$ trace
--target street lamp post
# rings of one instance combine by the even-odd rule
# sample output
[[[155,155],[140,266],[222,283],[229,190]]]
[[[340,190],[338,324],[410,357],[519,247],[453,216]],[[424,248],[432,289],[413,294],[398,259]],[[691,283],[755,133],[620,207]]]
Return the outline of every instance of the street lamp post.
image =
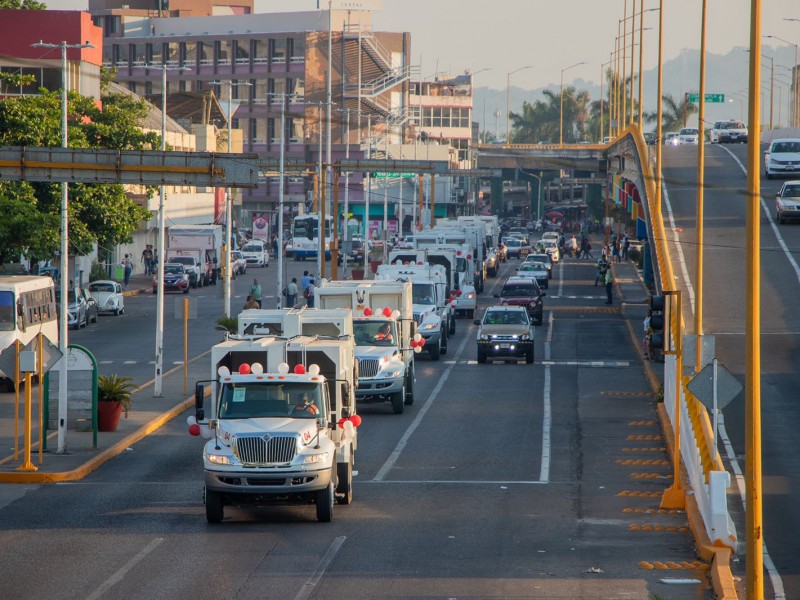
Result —
[[[559,144],[563,146],[563,76],[565,72],[575,67],[582,65],[587,64],[586,61],[582,61],[561,70],[560,87],[560,114],[559,137]]]
[[[800,106],[800,96],[798,88],[798,45],[788,41],[780,37],[772,35],[764,35],[763,37],[777,40],[794,47],[795,50],[792,74],[792,86],[793,96],[792,105],[793,109],[792,118],[792,126],[797,127],[800,122],[798,115],[798,109]],[[799,19],[786,19],[784,20],[797,21]]]
[[[68,256],[68,185],[66,181],[61,183],[61,225],[60,265],[59,267],[60,277],[59,334],[59,349],[65,361],[68,348],[67,306],[69,289]],[[81,44],[68,44],[65,40],[58,44],[46,43],[41,41],[30,46],[51,49],[60,48],[61,52],[62,73],[61,116],[62,138],[62,148],[68,148],[68,124],[67,120],[68,106],[69,75],[67,65],[67,49],[95,48],[89,41]],[[57,454],[66,454],[67,394],[68,379],[66,366],[59,370],[58,416],[58,426]]]
[[[506,145],[510,144],[510,79],[511,75],[522,70],[533,68],[534,65],[528,65],[514,70],[507,73],[507,82],[506,105],[506,139],[505,141]]]

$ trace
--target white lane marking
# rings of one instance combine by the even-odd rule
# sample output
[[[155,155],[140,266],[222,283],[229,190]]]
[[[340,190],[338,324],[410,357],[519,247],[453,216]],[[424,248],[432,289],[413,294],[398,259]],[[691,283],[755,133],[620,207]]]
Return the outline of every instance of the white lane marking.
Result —
[[[101,364],[113,364],[114,361],[110,360],[101,360],[103,361],[98,361],[100,365]]]
[[[662,182],[662,193],[670,224],[670,231],[673,237],[673,243],[676,248],[683,278],[684,284],[687,289],[689,297],[688,303],[682,304],[687,305],[693,316],[694,312],[695,295],[689,274],[684,255],[682,246],[680,242],[680,238],[675,221],[673,212],[670,201],[666,184]]]
[[[630,361],[615,361],[593,360],[544,360],[540,363],[547,366],[569,366],[592,367],[606,368],[611,367],[627,367],[631,365]]]
[[[539,481],[542,483],[549,483],[549,476],[551,453],[551,426],[552,422],[551,411],[551,374],[550,365],[546,363],[550,361],[551,353],[551,345],[553,337],[554,321],[554,314],[551,312],[548,317],[548,327],[545,343],[545,368],[543,390],[543,411],[542,434],[542,450]]]
[[[151,553],[158,546],[165,540],[162,538],[155,538],[133,558],[98,587],[91,595],[87,597],[87,600],[95,600],[101,597],[111,588],[122,580],[128,572]]]
[[[295,597],[295,600],[305,600],[310,597],[319,581],[324,574],[327,568],[343,544],[347,536],[339,536],[333,542],[317,566],[314,572],[303,585],[301,589]]]
[[[408,441],[418,427],[440,392],[453,369],[454,364],[448,365],[436,386],[415,418],[402,437],[393,451],[374,478],[375,481],[380,481],[384,479],[387,474],[398,460]],[[474,338],[467,334],[464,338],[456,354],[461,356],[467,341]],[[466,334],[471,329],[468,328]]]
[[[127,360],[122,363],[125,365],[130,365],[137,364],[138,361],[134,360]]]
[[[736,476],[737,485],[742,504],[746,512],[746,495],[745,482],[732,445],[728,437],[721,412],[718,421],[719,428],[718,434],[723,443],[730,462]],[[775,600],[784,600],[786,596],[781,577],[768,552],[765,535],[762,547],[764,567],[769,575],[774,594]],[[760,200],[761,206],[786,257],[800,280],[800,270],[789,250],[770,214],[770,213],[762,196]],[[747,170],[738,158],[727,148],[723,148],[735,161],[746,176]]]
[[[373,480],[359,483],[401,484],[436,485],[448,484],[461,485],[536,485],[545,484],[549,482],[529,480],[387,480],[375,481]]]

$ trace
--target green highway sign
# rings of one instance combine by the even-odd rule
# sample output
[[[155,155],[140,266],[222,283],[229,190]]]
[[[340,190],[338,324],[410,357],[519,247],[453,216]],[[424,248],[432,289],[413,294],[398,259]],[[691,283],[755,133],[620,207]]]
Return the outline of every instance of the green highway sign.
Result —
[[[705,96],[705,103],[725,103],[725,94],[716,94],[707,93]],[[695,103],[699,102],[699,93],[689,93],[689,101]]]
[[[412,178],[418,175],[415,173],[403,173],[381,172],[376,172],[371,174],[373,178]]]

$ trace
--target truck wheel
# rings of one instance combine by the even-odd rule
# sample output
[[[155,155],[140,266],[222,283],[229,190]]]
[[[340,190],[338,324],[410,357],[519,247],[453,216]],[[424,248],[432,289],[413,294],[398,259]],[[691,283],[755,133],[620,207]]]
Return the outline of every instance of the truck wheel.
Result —
[[[452,335],[456,333],[456,318],[454,314],[450,320],[450,323],[448,332],[451,336]]]
[[[468,318],[471,320],[473,320],[475,315],[475,309],[470,309],[472,310],[468,311]]]
[[[443,355],[446,355],[448,350],[448,339],[447,332],[446,330],[442,330],[441,341],[441,352],[439,352]]]
[[[402,390],[398,392],[391,394],[390,398],[394,415],[395,414],[402,414],[404,410],[404,405],[406,392],[405,381]]]
[[[442,342],[438,342],[435,346],[436,347],[431,347],[429,352],[431,360],[438,361],[440,357],[440,343]]]
[[[222,494],[205,489],[205,499],[206,517],[208,523],[220,523],[224,517],[224,509],[222,497]]]
[[[414,402],[414,393],[415,375],[414,370],[415,369],[411,368],[407,376],[405,388],[406,397],[405,398],[405,404],[411,406]]]
[[[486,354],[478,350],[477,357],[477,361],[479,364],[483,364],[487,362],[487,359]]]
[[[326,488],[317,492],[316,499],[316,514],[319,522],[328,522],[332,521],[333,517],[334,491],[333,482],[330,482]]]
[[[526,352],[525,361],[528,365],[534,362],[534,352],[533,347]]]
[[[352,485],[353,459],[352,454],[347,463],[337,463],[337,476],[336,499],[337,503],[341,505],[351,505],[353,496]]]

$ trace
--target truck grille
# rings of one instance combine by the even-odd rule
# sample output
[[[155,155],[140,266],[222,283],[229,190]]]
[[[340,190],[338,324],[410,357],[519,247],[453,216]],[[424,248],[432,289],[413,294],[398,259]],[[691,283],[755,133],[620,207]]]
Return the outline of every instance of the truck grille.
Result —
[[[375,377],[379,370],[379,365],[380,361],[377,359],[359,359],[359,377],[370,378]]]
[[[424,319],[425,315],[425,313],[414,313],[413,317],[417,325],[420,325]]]
[[[257,466],[275,464],[290,463],[296,455],[297,445],[295,436],[271,436],[267,434],[238,435],[234,439],[234,453],[244,465]]]

